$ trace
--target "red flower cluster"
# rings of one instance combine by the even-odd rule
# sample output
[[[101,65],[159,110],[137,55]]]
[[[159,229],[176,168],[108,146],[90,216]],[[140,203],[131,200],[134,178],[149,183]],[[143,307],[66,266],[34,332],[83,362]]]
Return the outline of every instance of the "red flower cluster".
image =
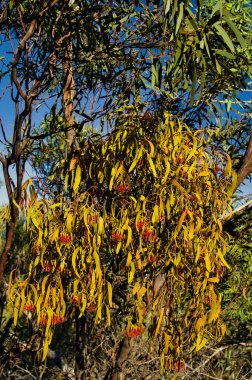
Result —
[[[52,320],[52,324],[57,325],[62,323],[65,322],[65,317],[61,316],[53,315]]]
[[[156,262],[157,258],[152,254],[151,253],[148,257],[148,264],[152,264],[152,263]]]
[[[46,315],[45,314],[43,315],[42,316],[40,320],[40,322],[42,325],[46,325],[48,320]]]
[[[48,262],[44,262],[43,266],[43,270],[46,272],[51,272],[53,269],[53,264],[52,264]]]
[[[144,327],[135,326],[131,326],[125,333],[126,336],[132,338],[137,338],[138,336],[142,335],[145,329]]]
[[[32,312],[34,309],[34,305],[32,303],[28,303],[24,305],[23,310],[25,312]]]
[[[61,316],[58,316],[54,314],[52,318],[52,323],[53,325],[57,325],[62,323],[66,321],[65,317]],[[45,325],[47,324],[48,320],[47,315],[43,314],[40,320],[40,324]]]
[[[116,243],[121,242],[124,238],[124,236],[122,232],[113,232],[111,236],[111,241],[112,243]]]
[[[58,240],[61,244],[67,244],[71,243],[72,240],[70,236],[66,234],[60,234]]]
[[[130,186],[127,184],[117,184],[119,185],[115,185],[113,189],[117,192],[120,193],[125,193],[129,191],[130,190]]]
[[[154,242],[156,240],[156,236],[151,230],[147,229],[146,229],[142,232],[142,236],[144,240],[150,242]]]
[[[142,230],[143,226],[144,228],[145,222],[144,220],[143,220],[139,220],[136,225],[139,230]]]
[[[94,312],[96,309],[94,305],[90,304],[90,305],[86,307],[86,311]]]

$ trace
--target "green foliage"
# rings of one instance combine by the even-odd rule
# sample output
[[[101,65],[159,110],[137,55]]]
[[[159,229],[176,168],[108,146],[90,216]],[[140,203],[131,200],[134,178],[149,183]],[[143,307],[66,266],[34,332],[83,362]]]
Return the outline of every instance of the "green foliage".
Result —
[[[232,267],[232,271],[225,276],[220,288],[223,295],[224,309],[224,314],[227,321],[228,329],[228,335],[227,340],[231,340],[237,342],[245,342],[250,339],[252,331],[252,321],[251,317],[252,299],[252,260],[251,253],[252,249],[251,228],[251,212],[249,208],[247,211],[233,217],[232,222],[234,227],[233,234],[234,236],[230,243],[230,248],[227,254],[229,263]]]

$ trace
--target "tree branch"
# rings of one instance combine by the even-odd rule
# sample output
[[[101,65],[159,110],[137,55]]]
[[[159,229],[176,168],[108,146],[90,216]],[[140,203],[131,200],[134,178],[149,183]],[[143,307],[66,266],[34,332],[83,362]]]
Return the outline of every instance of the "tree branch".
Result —
[[[252,136],[251,136],[246,150],[242,165],[238,171],[237,176],[237,181],[235,190],[236,190],[249,174],[252,173]]]
[[[247,208],[252,204],[252,200],[249,201],[239,207],[228,214],[224,216],[223,216],[221,220],[224,221],[228,220],[229,219],[234,216],[234,215],[238,213],[246,208]]]
[[[29,29],[23,38],[20,42],[17,49],[16,49],[14,58],[11,65],[12,67],[11,74],[11,78],[15,85],[19,94],[25,101],[27,100],[27,96],[24,92],[20,83],[17,77],[17,66],[23,50],[27,41],[33,36],[37,27],[37,21],[35,18],[31,23]]]

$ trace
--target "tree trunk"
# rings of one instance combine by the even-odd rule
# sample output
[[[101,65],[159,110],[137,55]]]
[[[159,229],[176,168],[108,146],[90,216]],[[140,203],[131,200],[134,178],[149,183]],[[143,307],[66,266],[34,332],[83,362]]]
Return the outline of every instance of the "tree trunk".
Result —
[[[246,151],[242,164],[240,168],[237,173],[237,177],[236,190],[249,174],[252,173],[252,138],[251,136],[246,150]]]
[[[75,379],[78,380],[84,380],[86,379],[85,372],[86,361],[87,351],[87,323],[85,315],[79,318],[77,314],[76,313],[76,318],[75,322],[76,326],[76,330],[75,351]]]
[[[14,237],[15,227],[16,222],[11,221],[7,223],[6,224],[6,238],[5,245],[3,251],[1,255],[0,262],[0,281],[3,279],[5,267],[6,266],[7,258],[11,248]]]
[[[73,75],[72,52],[72,41],[70,41],[66,49],[62,66],[63,66],[63,84],[62,101],[62,105],[66,127],[66,133],[65,133],[67,145],[68,154],[71,150],[71,148],[74,141],[75,134],[73,126],[74,124],[74,109],[73,105],[74,97],[74,80]]]

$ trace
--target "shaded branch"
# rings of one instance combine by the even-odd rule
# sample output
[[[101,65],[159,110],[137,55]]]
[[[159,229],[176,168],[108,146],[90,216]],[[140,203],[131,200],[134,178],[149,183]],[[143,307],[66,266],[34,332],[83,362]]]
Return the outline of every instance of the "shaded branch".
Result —
[[[242,165],[238,171],[237,176],[237,181],[235,190],[236,190],[249,174],[252,173],[252,136],[251,136],[246,150]]]

